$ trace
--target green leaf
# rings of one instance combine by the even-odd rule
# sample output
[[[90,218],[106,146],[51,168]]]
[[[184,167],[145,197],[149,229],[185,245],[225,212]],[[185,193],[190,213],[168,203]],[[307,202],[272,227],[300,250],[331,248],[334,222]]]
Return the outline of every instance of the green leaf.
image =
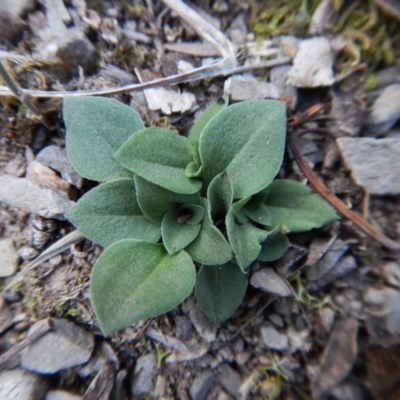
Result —
[[[200,195],[197,193],[189,195],[179,194],[168,190],[154,184],[136,175],[135,174],[134,178],[138,202],[143,213],[149,220],[155,223],[161,224],[164,216],[175,204],[185,204],[187,203],[200,205]]]
[[[221,232],[213,225],[210,214],[208,201],[206,199],[202,199],[202,204],[205,210],[205,214],[202,223],[200,232],[196,238],[185,250],[192,258],[193,260],[206,265],[215,265],[224,264],[232,259],[232,252],[229,244]]]
[[[105,335],[123,328],[139,320],[153,317],[168,312],[182,302],[191,292],[194,286],[196,276],[195,267],[189,256],[183,251],[173,255],[168,255],[162,244],[157,244],[134,240],[121,240],[108,247],[100,256],[95,265],[92,273],[90,286],[91,298],[94,310],[102,331]]]
[[[271,227],[282,226],[288,231],[293,232],[309,231],[310,229],[319,227],[338,218],[337,214],[330,205],[326,202],[317,194],[311,192],[310,188],[298,182],[291,180],[276,180],[267,187],[268,194],[265,202],[271,217]]]
[[[181,221],[184,221],[186,217],[186,223],[194,225],[199,223],[203,220],[205,213],[205,211],[203,207],[198,205],[192,204],[183,204],[185,205],[181,205],[179,210],[180,214]]]
[[[119,165],[112,157],[117,149],[135,132],[145,127],[138,114],[129,107],[118,101],[102,97],[65,97],[63,105],[63,114],[66,127],[66,146],[69,159],[75,170],[85,178],[97,181],[106,181],[118,178],[132,177],[132,173]]]
[[[151,182],[164,188],[177,193],[188,194],[192,194],[198,192],[202,185],[201,180],[188,178],[185,174],[186,166],[193,161],[193,149],[191,144],[188,139],[164,128],[155,127],[151,127],[137,132],[129,139],[125,143],[116,153],[114,157],[117,162],[124,167]]]
[[[210,203],[210,211],[212,219],[216,224],[220,219],[224,220],[229,211],[232,204],[233,198],[233,191],[231,182],[227,173],[223,172],[215,177],[209,186],[207,193],[207,197]]]
[[[199,150],[203,167],[204,182],[207,188],[215,176],[226,170],[232,183],[234,199],[245,198],[265,188],[273,179],[278,172],[282,162],[285,144],[286,111],[283,103],[275,100],[253,100],[232,105],[220,113],[207,124],[201,135]]]
[[[185,170],[185,175],[189,178],[201,178],[202,176],[203,169],[202,166],[198,167],[195,161],[191,161],[186,167]]]
[[[93,189],[83,196],[77,203],[72,206],[66,214],[66,218],[70,220],[85,236],[94,242],[106,247],[119,240],[133,238],[153,242],[157,242],[161,235],[160,226],[150,221],[144,217],[136,199],[135,189],[133,179],[123,178],[105,183]]]
[[[271,262],[279,259],[285,254],[289,247],[290,243],[286,235],[281,232],[281,227],[277,226],[272,232],[271,230],[265,240],[261,245],[261,250],[257,258],[259,260],[266,262]]]
[[[257,208],[249,207],[245,207],[243,208],[243,212],[249,219],[258,224],[267,226],[271,224],[271,218],[269,213],[268,208],[265,204],[260,204]]]
[[[197,277],[195,288],[195,296],[201,308],[207,317],[213,322],[219,324],[230,318],[235,311],[240,305],[246,292],[248,281],[248,275],[243,273],[234,263],[228,263],[224,265],[206,266],[201,267]]]
[[[206,126],[212,118],[213,118],[226,108],[228,105],[229,100],[228,96],[224,96],[226,97],[221,98],[215,103],[206,109],[200,116],[192,127],[189,133],[188,138],[193,144],[199,143],[200,136]]]
[[[173,254],[183,249],[191,243],[197,236],[201,228],[201,223],[193,224],[188,224],[187,221],[181,223],[179,219],[181,215],[179,206],[176,206],[166,213],[162,222],[162,229],[161,227],[163,243],[168,253]]]
[[[267,230],[260,229],[250,222],[246,222],[241,209],[247,199],[246,199],[233,204],[227,216],[226,221],[227,234],[238,264],[243,272],[256,259],[261,249],[260,243],[264,241],[268,234]]]

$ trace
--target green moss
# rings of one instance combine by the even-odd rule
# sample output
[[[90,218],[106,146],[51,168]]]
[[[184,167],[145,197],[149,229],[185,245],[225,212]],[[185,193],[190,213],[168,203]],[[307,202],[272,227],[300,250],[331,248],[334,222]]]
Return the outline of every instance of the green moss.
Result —
[[[250,2],[251,8],[251,14],[250,25],[252,30],[256,35],[258,39],[260,39],[271,36],[275,36],[287,34],[296,35],[306,35],[311,17],[319,2],[318,0],[273,0],[259,1],[253,0]]]

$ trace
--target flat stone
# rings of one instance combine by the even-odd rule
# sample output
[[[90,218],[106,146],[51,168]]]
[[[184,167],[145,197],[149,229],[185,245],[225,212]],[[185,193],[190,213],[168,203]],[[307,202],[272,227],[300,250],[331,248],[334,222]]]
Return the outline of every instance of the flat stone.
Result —
[[[52,390],[47,393],[45,400],[82,400],[82,396],[78,395],[62,390]]]
[[[153,388],[153,382],[155,377],[156,367],[156,357],[152,354],[148,354],[140,357],[136,362],[135,367],[133,372],[133,376],[131,390],[131,396],[137,396],[150,393]]]
[[[288,75],[288,83],[297,87],[308,88],[331,86],[335,81],[333,70],[334,56],[328,39],[324,37],[314,37],[316,38],[307,39],[300,42],[299,48],[293,61],[293,66]]]
[[[271,83],[277,87],[279,94],[279,96],[286,99],[290,99],[290,108],[295,110],[297,103],[297,88],[292,85],[288,84],[288,74],[292,67],[289,65],[282,65],[270,69],[270,79]]]
[[[7,277],[13,275],[16,271],[18,267],[19,262],[19,258],[18,254],[15,249],[12,239],[2,239],[0,242],[0,277]]]
[[[372,195],[395,195],[400,194],[400,139],[394,138],[375,139],[373,138],[339,138],[337,141],[342,157],[354,180],[357,184],[363,187]]]
[[[21,365],[26,369],[44,374],[50,374],[55,373],[63,369],[70,368],[87,362],[92,354],[94,347],[94,336],[84,329],[67,320],[52,318],[55,327],[33,343],[22,352]],[[37,323],[30,329],[29,334],[38,328],[40,324],[47,323],[47,320],[42,320]]]
[[[240,394],[239,390],[241,383],[241,377],[238,372],[237,372],[228,364],[226,363],[219,366],[217,378],[222,387],[235,398],[239,398]]]
[[[197,375],[192,384],[190,390],[190,395],[192,400],[206,400],[209,392],[214,382],[214,378],[213,374],[209,369]]]
[[[17,250],[17,252],[20,258],[25,261],[28,260],[30,260],[36,257],[39,253],[40,252],[36,249],[32,247],[26,245]]]
[[[289,347],[289,341],[287,336],[278,332],[275,328],[269,327],[261,327],[261,333],[262,339],[267,348],[274,350],[282,351],[286,351]]]
[[[400,117],[400,83],[396,83],[386,87],[373,104],[371,112],[366,120],[365,127],[365,134],[374,136],[382,135],[389,131]]]
[[[398,263],[394,262],[390,262],[386,264],[385,264],[383,268],[383,274],[387,282],[393,286],[400,288],[400,266]]]
[[[24,370],[19,368],[0,372],[0,400],[42,400],[47,392],[48,384],[44,378]]]
[[[264,268],[254,273],[251,278],[250,283],[253,287],[257,288],[267,293],[282,297],[293,297],[293,293],[288,286],[276,272],[271,268]]]
[[[50,188],[26,178],[17,178],[10,175],[4,175],[0,177],[0,200],[12,207],[17,207],[31,213],[38,214],[46,218],[64,219],[64,215],[74,202],[70,201],[66,193],[59,190]]]
[[[47,186],[50,186],[56,189],[63,191],[67,193],[70,191],[70,187],[69,183],[64,180],[57,175],[55,171],[48,167],[42,164],[36,160],[34,160],[29,164],[27,169],[26,178],[37,182]]]
[[[224,89],[224,93],[230,94],[231,100],[236,101],[240,101],[256,99],[275,98],[273,99],[279,98],[279,92],[277,87],[273,83],[261,81],[254,77],[250,76],[239,76],[237,75],[230,78],[225,81]]]
[[[62,178],[71,184],[79,188],[82,188],[83,179],[73,168],[68,158],[66,150],[54,145],[51,145],[46,147],[37,154],[36,160],[45,165],[59,172]]]
[[[9,13],[17,15],[21,17],[25,15],[28,11],[32,10],[35,6],[35,1],[33,0],[1,0],[0,5],[0,10],[3,11],[9,12]]]
[[[192,298],[194,297],[190,297],[183,303],[182,308],[184,312],[189,314],[190,319],[198,334],[209,343],[215,341],[218,327],[209,320],[207,318],[198,305],[198,303]]]
[[[179,316],[178,316],[174,318],[175,326],[174,330],[177,338],[182,341],[185,341],[191,338],[193,334],[193,326],[191,322],[188,318]]]

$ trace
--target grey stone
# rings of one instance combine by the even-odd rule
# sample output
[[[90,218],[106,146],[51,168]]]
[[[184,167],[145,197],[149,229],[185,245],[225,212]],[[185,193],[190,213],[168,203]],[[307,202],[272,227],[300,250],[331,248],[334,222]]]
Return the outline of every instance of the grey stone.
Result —
[[[261,270],[254,273],[251,278],[250,283],[253,286],[267,293],[282,297],[293,297],[293,292],[278,274],[271,268],[265,268]]]
[[[180,340],[183,341],[189,340],[193,333],[193,326],[190,320],[185,317],[182,317],[178,316],[174,318],[175,326],[174,328],[176,337]]]
[[[218,373],[217,377],[218,381],[225,390],[235,398],[239,398],[240,396],[239,390],[241,382],[241,377],[238,372],[236,372],[229,364],[225,363],[220,365],[218,369]]]
[[[153,354],[149,354],[140,357],[137,361],[134,369],[133,376],[133,380],[131,388],[131,396],[138,396],[144,394],[150,393],[153,388],[153,382],[155,377],[156,365],[156,359]]]
[[[400,139],[390,138],[379,139],[369,138],[341,138],[336,140],[345,163],[356,183],[366,189],[370,194],[381,195],[395,195],[400,194],[400,164]]]
[[[299,47],[293,62],[293,66],[288,75],[288,83],[297,87],[308,88],[331,86],[335,81],[333,71],[334,56],[330,44],[329,39],[325,37],[315,37],[313,38],[304,40],[300,42]]]
[[[22,260],[30,260],[36,257],[39,253],[40,252],[36,249],[32,247],[26,245],[17,250],[17,252],[19,256]]]
[[[371,112],[368,116],[365,125],[365,130],[366,134],[375,136],[378,135],[382,135],[389,131],[400,117],[400,83],[396,83],[388,86],[385,88],[373,104]]]
[[[345,382],[333,388],[329,393],[334,396],[334,399],[339,400],[364,400],[365,398],[364,392],[361,386],[353,382]]]
[[[320,311],[321,323],[324,328],[326,332],[330,332],[335,320],[335,311],[328,307],[325,307]]]
[[[183,311],[189,314],[190,319],[199,335],[209,343],[215,341],[217,332],[217,326],[207,319],[207,318],[200,308],[195,300],[191,297],[184,302],[182,307]]]
[[[18,267],[19,261],[19,257],[14,247],[13,241],[10,239],[2,239],[0,242],[0,277],[7,277],[13,275],[16,271]]]
[[[279,97],[279,92],[277,87],[273,84],[269,82],[265,82],[261,81],[254,77],[250,76],[239,76],[237,75],[230,78],[225,81],[224,89],[224,93],[230,94],[233,101],[241,101],[254,99],[277,98]]]
[[[33,343],[22,352],[21,365],[26,369],[44,374],[50,374],[55,373],[63,369],[73,367],[87,362],[92,354],[94,347],[94,337],[91,333],[69,321],[62,319],[53,318],[54,328],[41,337]],[[47,320],[42,320],[35,324],[29,331],[31,333],[38,328],[40,324],[47,323]]]
[[[47,394],[45,400],[81,400],[83,396],[78,395],[62,390],[50,390]]]
[[[278,332],[275,328],[269,327],[261,327],[261,333],[262,339],[267,348],[274,350],[283,351],[287,350],[289,347],[289,341],[287,336]]]
[[[64,215],[74,203],[70,200],[65,192],[55,189],[49,188],[43,185],[25,178],[18,178],[8,175],[0,176],[0,200],[12,207],[17,207],[29,212],[40,215],[46,218],[64,219]]]
[[[393,286],[400,288],[400,266],[398,263],[394,262],[388,262],[390,263],[385,264],[383,268],[383,273],[385,278],[387,282]]]
[[[82,188],[83,179],[73,168],[68,158],[66,150],[54,145],[50,145],[41,150],[36,157],[36,160],[45,165],[59,172],[63,179],[79,188]]]
[[[114,350],[110,344],[106,341],[102,341],[99,346],[98,344],[89,360],[86,364],[79,368],[78,373],[79,377],[86,378],[92,376],[99,372],[105,363],[111,361],[114,365],[116,370],[118,370],[119,362]]]
[[[277,327],[279,328],[283,328],[284,327],[284,323],[283,318],[279,315],[275,313],[274,314],[270,314],[268,317],[271,322]]]
[[[10,370],[5,370],[0,373],[0,400],[42,400],[47,392],[48,384],[44,378],[21,369],[14,369]]]
[[[6,302],[4,298],[0,295],[0,334],[2,333],[10,327],[13,323],[13,314],[9,306]]]
[[[20,18],[16,15],[6,11],[0,9],[0,38],[2,41],[6,41],[10,43],[15,45],[20,39],[21,41],[23,31],[27,26],[25,22]]]
[[[288,98],[291,99],[290,108],[295,110],[297,103],[297,88],[292,85],[288,84],[287,79],[288,81],[288,74],[292,67],[289,65],[282,65],[270,69],[270,80],[277,88],[279,92],[280,97]]]
[[[346,136],[357,136],[361,129],[363,121],[363,111],[359,103],[348,93],[339,92],[339,93],[332,92],[332,103],[330,115],[331,115],[333,124],[332,130],[337,137]]]
[[[400,291],[390,288],[385,288],[381,290],[373,288],[368,288],[364,295],[364,302],[366,303],[367,307],[366,311],[368,315],[367,322],[367,329],[370,336],[370,341],[379,343],[387,338],[391,340],[400,338],[400,311],[398,305],[400,302]]]
[[[211,371],[207,370],[209,371],[204,371],[198,375],[197,375],[192,384],[190,390],[190,395],[192,400],[206,400],[209,392],[214,382],[214,377]]]
[[[0,10],[3,11],[9,12],[9,13],[17,15],[21,17],[29,11],[33,9],[35,5],[35,1],[33,0],[1,0],[0,5]]]

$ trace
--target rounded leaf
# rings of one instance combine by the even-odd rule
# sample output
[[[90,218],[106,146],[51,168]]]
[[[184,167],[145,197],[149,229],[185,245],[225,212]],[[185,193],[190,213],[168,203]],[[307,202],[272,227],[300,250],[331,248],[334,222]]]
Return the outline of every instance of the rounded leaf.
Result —
[[[205,266],[201,267],[196,280],[195,293],[196,298],[201,308],[207,317],[213,322],[219,324],[230,318],[240,305],[246,292],[248,281],[248,275],[243,273],[238,266],[233,263],[228,263],[223,265]]]
[[[122,166],[143,178],[157,185],[174,192],[185,194],[192,194],[198,192],[202,185],[201,180],[188,178],[185,173],[187,165],[193,161],[193,149],[191,144],[187,138],[179,135],[165,128],[151,127],[137,132],[119,149],[115,155],[115,160]]]
[[[232,184],[235,200],[247,197],[264,189],[273,179],[279,171],[283,157],[285,144],[286,118],[285,106],[282,102],[274,100],[253,100],[232,105],[221,112],[206,125],[200,137],[200,145],[199,150],[203,167],[204,182],[207,187],[216,176],[226,170]]]
[[[296,232],[307,231],[313,228],[319,227],[338,218],[337,214],[331,206],[317,194],[313,193],[310,188],[297,181],[289,180],[276,180],[268,186],[267,191],[268,193],[265,201],[270,217],[270,223],[272,227],[283,226],[288,232]]]
[[[69,159],[77,172],[87,179],[98,181],[106,181],[118,178],[132,177],[132,173],[118,164],[112,157],[117,149],[135,132],[145,127],[139,115],[129,107],[120,102],[112,99],[101,97],[66,97],[63,104],[63,115],[66,127],[66,146]]]
[[[173,255],[168,255],[162,244],[157,244],[133,240],[120,240],[104,250],[95,265],[92,273],[90,287],[91,299],[95,313],[102,331],[105,335],[123,328],[137,321],[166,313],[181,303],[191,293],[195,283],[196,272],[194,264],[188,255],[183,251]]]

